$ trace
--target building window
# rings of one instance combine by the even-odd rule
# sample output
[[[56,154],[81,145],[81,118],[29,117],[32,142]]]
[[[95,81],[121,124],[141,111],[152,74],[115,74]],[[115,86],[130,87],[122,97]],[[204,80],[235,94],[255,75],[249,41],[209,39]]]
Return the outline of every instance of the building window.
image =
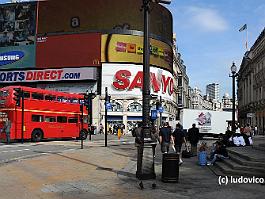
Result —
[[[129,105],[127,109],[129,112],[141,112],[142,110],[142,105],[141,104],[137,102],[134,102],[130,104]]]
[[[112,107],[109,111],[118,112],[122,112],[123,110],[122,105],[119,103],[114,101],[111,103]]]

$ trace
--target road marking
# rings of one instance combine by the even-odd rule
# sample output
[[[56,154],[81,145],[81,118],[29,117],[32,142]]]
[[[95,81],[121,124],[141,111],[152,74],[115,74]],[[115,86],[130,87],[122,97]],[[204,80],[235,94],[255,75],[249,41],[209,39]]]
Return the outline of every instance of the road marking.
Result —
[[[47,153],[42,153],[38,154],[34,154],[22,156],[15,158],[10,159],[0,160],[0,164],[3,163],[9,163],[10,162],[22,160],[28,158],[38,157],[42,155],[47,155]]]
[[[10,153],[15,152],[29,151],[31,149],[21,149],[19,150],[12,150],[4,151],[0,151],[0,153],[7,153],[12,152]]]

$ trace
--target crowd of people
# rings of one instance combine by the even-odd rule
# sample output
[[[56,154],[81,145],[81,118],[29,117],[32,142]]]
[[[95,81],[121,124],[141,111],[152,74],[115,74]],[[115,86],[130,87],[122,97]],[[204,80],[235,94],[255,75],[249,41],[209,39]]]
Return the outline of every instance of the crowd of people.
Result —
[[[236,130],[234,134],[232,130],[229,126],[222,140],[225,145],[228,146],[248,146],[253,145],[253,136],[257,135],[257,126],[253,127],[248,124],[246,126],[242,127],[238,125],[236,126]]]
[[[208,147],[207,146],[206,142],[202,142],[201,146],[198,149],[198,144],[200,139],[200,135],[199,130],[196,126],[196,124],[192,124],[191,128],[186,132],[180,123],[177,123],[174,129],[170,126],[168,122],[165,122],[159,129],[151,128],[153,129],[151,133],[156,141],[160,143],[161,149],[162,154],[175,153],[179,154],[179,164],[181,165],[183,162],[183,158],[184,152],[189,151],[190,157],[197,156],[198,152],[202,151],[206,151]],[[215,161],[228,158],[228,153],[226,149],[226,146],[223,141],[216,141],[213,145],[211,150],[209,154],[208,161],[207,165],[213,165]],[[141,137],[142,135],[142,123],[139,123],[138,127],[134,131],[136,146],[139,146],[143,140]],[[184,144],[184,150],[181,148]],[[188,145],[190,145],[190,150],[188,146]]]

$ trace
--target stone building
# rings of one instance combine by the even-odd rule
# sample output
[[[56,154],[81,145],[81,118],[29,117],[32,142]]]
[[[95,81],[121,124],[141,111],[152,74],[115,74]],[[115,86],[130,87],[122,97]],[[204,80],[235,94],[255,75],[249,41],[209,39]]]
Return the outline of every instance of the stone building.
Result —
[[[174,96],[174,100],[176,103],[178,111],[178,113],[176,116],[177,119],[179,119],[179,111],[184,108],[191,108],[191,88],[189,85],[189,79],[183,59],[182,60],[181,55],[178,50],[177,45],[176,34],[174,34],[173,37],[173,41],[174,45],[173,50],[174,54],[173,59],[173,67],[174,85],[175,85],[174,90]]]
[[[238,74],[238,114],[239,114],[238,118],[240,125],[245,125],[248,123],[253,126],[257,125],[259,134],[264,134],[265,126],[265,28],[263,30],[254,44],[249,51],[246,52],[242,60]]]

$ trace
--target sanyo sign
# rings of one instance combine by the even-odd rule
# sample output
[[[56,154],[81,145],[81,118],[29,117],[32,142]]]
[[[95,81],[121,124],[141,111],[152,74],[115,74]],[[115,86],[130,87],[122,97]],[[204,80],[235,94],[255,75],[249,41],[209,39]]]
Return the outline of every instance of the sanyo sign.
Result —
[[[102,92],[104,93],[105,87],[108,87],[108,91],[110,95],[118,95],[126,97],[131,96],[135,96],[139,97],[142,96],[143,76],[143,65],[125,64],[102,64]],[[165,70],[150,66],[150,88],[151,94],[154,94],[160,96],[169,100],[173,100],[173,92],[174,84],[173,77],[171,73]]]

